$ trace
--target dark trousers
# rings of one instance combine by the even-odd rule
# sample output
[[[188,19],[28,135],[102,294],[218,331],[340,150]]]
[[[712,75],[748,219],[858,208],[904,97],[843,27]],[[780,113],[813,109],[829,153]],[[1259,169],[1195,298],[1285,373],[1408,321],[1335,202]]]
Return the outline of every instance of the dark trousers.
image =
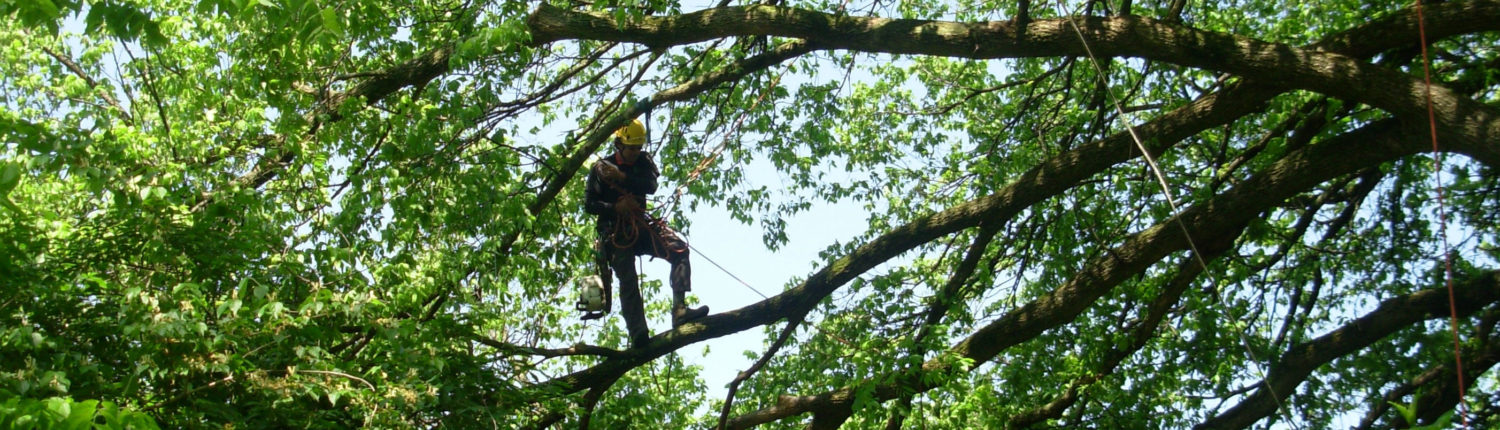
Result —
[[[644,305],[635,264],[635,256],[645,255],[665,259],[671,264],[669,282],[673,292],[673,312],[683,307],[685,293],[691,290],[691,273],[687,243],[660,219],[644,222],[645,228],[625,226],[610,228],[600,232],[600,239],[596,246],[599,251],[598,262],[602,278],[608,289],[611,268],[620,280],[619,293],[621,312],[632,340],[638,341],[648,337],[650,332],[645,318]]]

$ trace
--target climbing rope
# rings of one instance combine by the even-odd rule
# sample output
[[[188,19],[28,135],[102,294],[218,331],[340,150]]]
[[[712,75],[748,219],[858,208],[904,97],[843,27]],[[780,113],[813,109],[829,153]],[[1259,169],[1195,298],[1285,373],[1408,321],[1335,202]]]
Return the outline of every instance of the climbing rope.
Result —
[[[1173,217],[1180,228],[1194,257],[1212,284],[1218,284],[1208,265],[1181,215],[1181,211],[1162,170],[1130,122],[1121,102],[1111,88],[1104,71],[1076,20],[1076,18],[1063,0],[1056,1],[1071,27],[1077,35],[1090,63],[1096,71],[1097,78],[1117,113],[1117,117],[1124,126],[1160,187]],[[1252,348],[1245,330],[1236,330],[1246,353],[1261,375],[1262,385],[1276,402],[1277,408],[1284,415],[1291,417],[1290,411],[1267,379],[1265,370],[1261,368],[1261,361]],[[1301,428],[1293,423],[1294,428]],[[1236,320],[1243,318],[1235,316]]]
[[[640,211],[632,213],[615,212],[615,220],[608,235],[610,244],[616,248],[629,250],[634,248],[643,231],[647,232],[653,248],[653,255],[667,255],[665,245],[657,232],[665,226],[665,219],[648,214],[643,205]],[[612,181],[600,180],[607,186],[613,189],[623,198],[635,200],[637,196]]]
[[[754,292],[764,299],[770,299],[767,295],[761,292],[739,277],[715,261],[703,252],[692,246],[690,241],[687,241],[689,248],[721,271],[740,283],[742,285]]]
[[[1451,246],[1448,239],[1445,194],[1442,177],[1442,170],[1445,158],[1439,148],[1434,106],[1432,96],[1431,61],[1429,56],[1427,39],[1425,33],[1425,20],[1422,0],[1416,0],[1415,4],[1418,20],[1418,26],[1424,73],[1424,95],[1428,115],[1430,135],[1435,166],[1433,171],[1440,224],[1438,234],[1441,238],[1444,264],[1444,279],[1450,304],[1450,331],[1452,338],[1455,366],[1458,388],[1458,408],[1463,428],[1469,428],[1467,405],[1464,401],[1466,390],[1462,364],[1461,341],[1459,333],[1455,294],[1452,280],[1453,276]]]
[[[738,115],[734,124],[725,134],[720,144],[697,164],[684,181],[677,186],[673,193],[671,202],[668,207],[668,213],[672,212],[676,207],[686,188],[700,177],[727,148],[731,138],[739,132],[748,113],[754,110],[779,83],[786,70],[785,68],[775,76],[765,89],[759,95],[749,108],[743,111]]]

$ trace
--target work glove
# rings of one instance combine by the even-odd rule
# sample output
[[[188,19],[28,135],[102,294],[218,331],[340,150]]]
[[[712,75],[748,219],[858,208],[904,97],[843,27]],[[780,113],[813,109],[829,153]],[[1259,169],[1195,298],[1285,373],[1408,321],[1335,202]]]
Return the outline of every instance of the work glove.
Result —
[[[643,209],[639,202],[634,197],[627,195],[621,197],[614,203],[614,209],[619,215],[632,216],[642,213]]]
[[[595,165],[600,176],[609,182],[620,183],[624,181],[626,175],[619,168],[611,164],[604,162],[598,162]]]

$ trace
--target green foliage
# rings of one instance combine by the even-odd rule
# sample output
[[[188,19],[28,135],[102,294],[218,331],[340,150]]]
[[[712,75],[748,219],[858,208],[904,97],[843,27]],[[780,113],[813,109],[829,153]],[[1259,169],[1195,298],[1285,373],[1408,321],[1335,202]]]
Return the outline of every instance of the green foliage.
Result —
[[[572,280],[593,271],[594,218],[582,212],[584,142],[606,113],[645,106],[663,186],[651,206],[675,223],[715,226],[697,210],[720,207],[729,219],[761,229],[761,246],[740,244],[736,258],[754,260],[802,246],[823,251],[784,276],[787,288],[866,262],[877,246],[904,247],[825,296],[799,297],[812,310],[781,351],[739,389],[732,416],[778,406],[781,398],[850,389],[848,428],[870,428],[903,416],[906,428],[1002,428],[1051,404],[1064,404],[1033,423],[1043,427],[1184,428],[1213,417],[1254,389],[1285,353],[1371,311],[1378,302],[1438,286],[1448,277],[1435,238],[1453,235],[1455,280],[1490,272],[1500,256],[1500,173],[1480,158],[1417,155],[1369,165],[1277,201],[1257,202],[1244,230],[1207,232],[1229,237],[1224,253],[1199,260],[1178,245],[1090,297],[1059,295],[1100,278],[1144,234],[1171,235],[1179,211],[1222,204],[1225,193],[1266,175],[1317,172],[1326,165],[1274,170],[1287,157],[1393,116],[1358,102],[1301,90],[1214,111],[1238,113],[1174,139],[1148,138],[1169,188],[1163,191],[1134,144],[1078,161],[1072,152],[1139,127],[1181,125],[1165,115],[1225,88],[1271,80],[1131,58],[1049,57],[990,60],[819,50],[708,88],[691,86],[790,40],[748,34],[680,46],[572,41],[533,46],[528,21],[534,2],[330,0],[0,0],[0,230],[0,428],[475,428],[543,424],[613,428],[714,426],[722,400],[704,376],[738,364],[695,361],[693,344],[659,356],[565,353],[576,345],[628,350],[619,317],[580,323],[572,309]],[[1266,425],[1328,427],[1451,358],[1447,329],[1423,321],[1318,366]],[[1405,8],[1402,2],[1338,0],[1299,9],[1264,0],[1186,9],[1177,25],[1295,46],[1311,43]],[[1435,42],[1438,80],[1482,104],[1496,101],[1496,34],[1476,32]],[[787,4],[834,15],[1002,21],[1016,17],[1019,2],[818,2]],[[1016,206],[977,216],[998,233],[975,256],[974,273],[955,279],[981,229],[922,230],[979,203],[1013,199]],[[698,6],[655,0],[556,4],[602,12],[622,27]],[[1020,311],[1077,304],[1077,312],[1025,314],[1058,321],[1002,339],[970,337],[999,323],[1021,324]],[[667,330],[667,289],[661,279],[646,279],[647,308],[655,334]],[[1415,74],[1418,64],[1404,41],[1369,65]],[[801,223],[861,223],[854,237],[807,237]],[[1461,319],[1465,348],[1488,348],[1494,328]],[[1007,343],[994,359],[977,360],[960,349],[970,341]],[[1131,4],[1131,14],[1162,20],[1172,1]],[[756,360],[782,330],[768,323],[746,356]],[[1117,15],[1128,2],[1090,2],[1082,15]],[[1054,5],[1031,3],[1032,20],[1062,16]],[[850,210],[847,218],[808,220],[827,206]],[[570,380],[590,369],[618,369],[601,380]],[[1432,181],[1441,172],[1447,195],[1439,209]],[[714,294],[732,286],[699,284],[694,294]],[[768,427],[803,427],[802,414]],[[707,227],[692,237],[717,240]]]
[[[1453,412],[1449,411],[1445,413],[1436,420],[1431,423],[1424,425],[1418,425],[1417,412],[1415,402],[1409,405],[1405,405],[1392,402],[1390,404],[1397,412],[1404,423],[1412,429],[1419,430],[1434,430],[1450,428],[1453,417]]]
[[[122,409],[113,402],[94,400],[76,401],[66,397],[52,397],[40,399],[17,396],[0,389],[0,427],[8,429],[38,429],[83,430],[103,429],[116,430],[140,430],[160,428],[149,415],[139,412]]]

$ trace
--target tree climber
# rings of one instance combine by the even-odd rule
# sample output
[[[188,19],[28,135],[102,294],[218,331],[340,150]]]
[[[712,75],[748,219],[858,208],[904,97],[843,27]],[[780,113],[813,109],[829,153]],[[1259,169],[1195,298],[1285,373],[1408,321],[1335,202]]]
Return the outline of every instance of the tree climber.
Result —
[[[619,275],[621,308],[633,346],[640,346],[650,339],[634,260],[637,255],[647,255],[668,260],[671,266],[669,283],[673,291],[672,314],[674,328],[708,314],[708,308],[704,306],[688,309],[684,297],[691,287],[691,276],[687,243],[665,224],[665,220],[650,216],[645,212],[646,196],[657,191],[659,172],[649,153],[642,151],[647,138],[645,127],[637,118],[613,134],[615,153],[595,163],[589,173],[586,184],[585,211],[597,216],[597,261],[604,289],[610,288],[610,270]]]

